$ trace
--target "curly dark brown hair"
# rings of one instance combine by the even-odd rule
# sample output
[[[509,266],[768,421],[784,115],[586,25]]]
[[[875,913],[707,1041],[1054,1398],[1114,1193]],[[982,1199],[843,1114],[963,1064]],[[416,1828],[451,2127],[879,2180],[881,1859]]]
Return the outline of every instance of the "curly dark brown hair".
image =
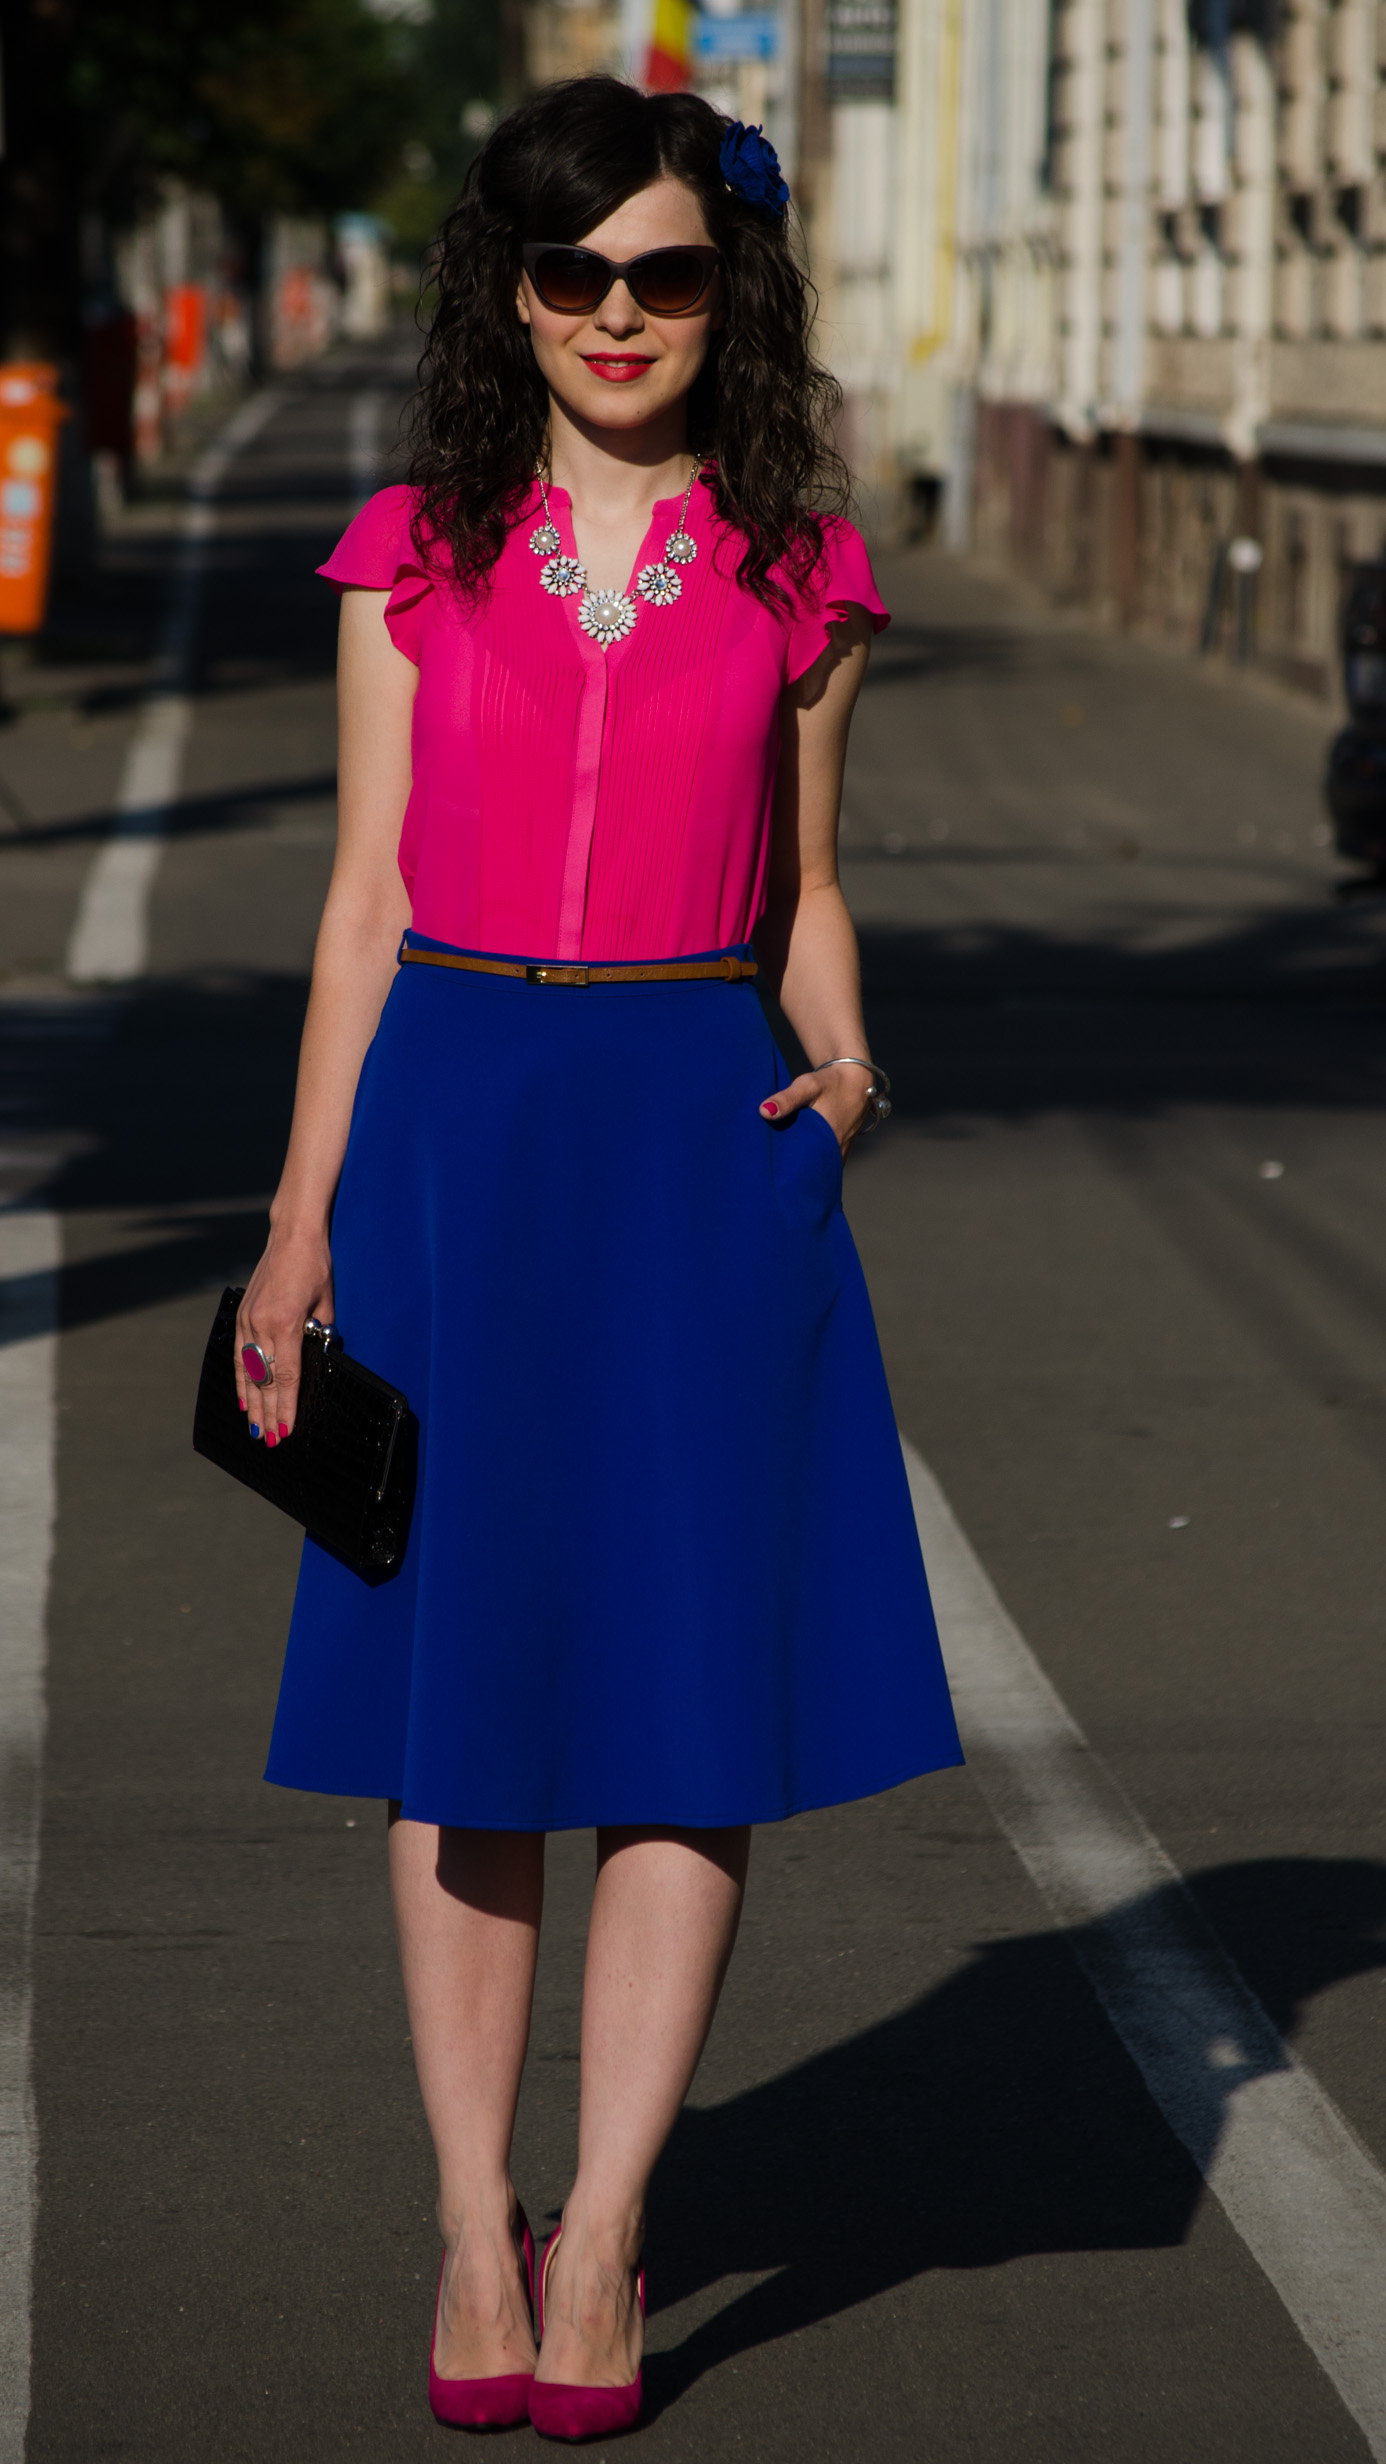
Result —
[[[515,304],[523,244],[533,239],[578,242],[638,191],[665,175],[685,183],[699,199],[712,242],[721,252],[726,317],[689,397],[689,448],[714,460],[717,509],[746,540],[738,579],[763,602],[785,603],[777,572],[802,589],[822,553],[821,515],[847,503],[848,474],[832,439],[841,393],[809,349],[814,294],[792,251],[787,218],[756,210],[727,188],[718,159],[730,123],[702,99],[690,94],[647,94],[606,75],[553,84],[500,122],[469,170],[462,195],[443,226],[435,261],[436,305],[420,370],[408,479],[418,493],[412,533],[421,559],[445,550],[460,588],[471,598],[483,589],[545,452],[549,395]]]

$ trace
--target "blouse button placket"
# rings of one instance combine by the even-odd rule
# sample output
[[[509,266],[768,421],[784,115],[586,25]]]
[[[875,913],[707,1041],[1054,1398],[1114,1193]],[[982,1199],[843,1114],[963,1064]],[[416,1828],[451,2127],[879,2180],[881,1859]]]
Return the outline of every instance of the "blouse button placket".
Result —
[[[584,632],[577,620],[578,601],[571,597],[562,602],[585,670],[577,720],[572,799],[559,903],[557,956],[564,960],[581,959],[590,862],[601,773],[601,759],[607,705],[610,652],[604,650]],[[565,533],[565,552],[577,556],[569,506],[566,502],[554,513]]]
[[[623,653],[632,634],[604,650],[583,629],[578,619],[579,597],[569,595],[562,602],[586,672],[577,719],[572,801],[559,903],[557,956],[565,960],[582,958],[586,902],[601,769],[601,759],[612,661]],[[563,536],[563,552],[578,561],[569,500],[556,503],[557,491],[549,490],[550,514]],[[680,529],[689,519],[689,499],[679,517]]]

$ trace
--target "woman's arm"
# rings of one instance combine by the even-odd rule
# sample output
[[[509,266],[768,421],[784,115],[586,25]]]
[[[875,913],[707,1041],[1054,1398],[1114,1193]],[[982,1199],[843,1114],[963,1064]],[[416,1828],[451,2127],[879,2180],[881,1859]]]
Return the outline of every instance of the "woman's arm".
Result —
[[[390,985],[400,937],[411,915],[397,863],[400,830],[411,783],[410,733],[417,668],[394,647],[383,621],[387,592],[348,589],[342,598],[338,665],[339,763],[337,852],[316,945],[311,991],[301,1048],[293,1119],[284,1171],[270,1210],[270,1237],[241,1304],[235,1338],[236,1385],[252,1426],[273,1446],[294,1425],[303,1324],[310,1314],[330,1321],[333,1307],[328,1221],[345,1150],[358,1076]],[[273,1381],[258,1389],[244,1374],[240,1347],[251,1340],[275,1360]]]
[[[837,836],[848,730],[867,665],[873,626],[864,610],[852,605],[819,660],[783,695],[780,752],[766,908],[755,939],[768,979],[810,1060],[869,1054],[862,1015],[857,940],[838,877]],[[846,1152],[866,1116],[870,1076],[863,1067],[837,1067],[803,1074],[760,1106],[768,1116],[782,1118],[810,1103],[826,1117]]]

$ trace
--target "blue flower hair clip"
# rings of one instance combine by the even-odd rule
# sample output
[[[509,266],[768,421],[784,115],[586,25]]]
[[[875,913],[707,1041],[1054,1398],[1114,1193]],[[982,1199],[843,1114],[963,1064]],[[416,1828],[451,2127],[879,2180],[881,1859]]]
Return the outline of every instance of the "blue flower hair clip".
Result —
[[[773,146],[765,139],[761,126],[748,127],[738,121],[730,125],[720,150],[719,165],[728,188],[749,206],[778,220],[789,204],[790,193]]]

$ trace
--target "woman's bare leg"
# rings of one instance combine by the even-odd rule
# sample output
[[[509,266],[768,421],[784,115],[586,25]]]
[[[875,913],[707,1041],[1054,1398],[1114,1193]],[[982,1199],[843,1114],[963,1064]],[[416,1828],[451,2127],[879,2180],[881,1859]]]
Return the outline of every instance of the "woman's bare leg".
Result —
[[[390,1840],[391,1885],[416,2066],[439,2169],[438,2220],[448,2255],[437,2332],[436,2363],[443,2377],[484,2377],[533,2368],[534,2346],[514,2229],[517,2201],[509,2170],[510,2150],[529,2027],[543,1889],[543,1835],[441,1828],[391,1815]]]
[[[549,2274],[540,2378],[571,2384],[626,2384],[637,2373],[644,2341],[632,2274],[642,2246],[647,2183],[688,2091],[704,2046],[735,1939],[746,1875],[750,1833],[742,1828],[717,1831],[599,1830],[597,1879],[589,1933],[583,2003],[578,2171],[564,2210],[564,2233]]]

